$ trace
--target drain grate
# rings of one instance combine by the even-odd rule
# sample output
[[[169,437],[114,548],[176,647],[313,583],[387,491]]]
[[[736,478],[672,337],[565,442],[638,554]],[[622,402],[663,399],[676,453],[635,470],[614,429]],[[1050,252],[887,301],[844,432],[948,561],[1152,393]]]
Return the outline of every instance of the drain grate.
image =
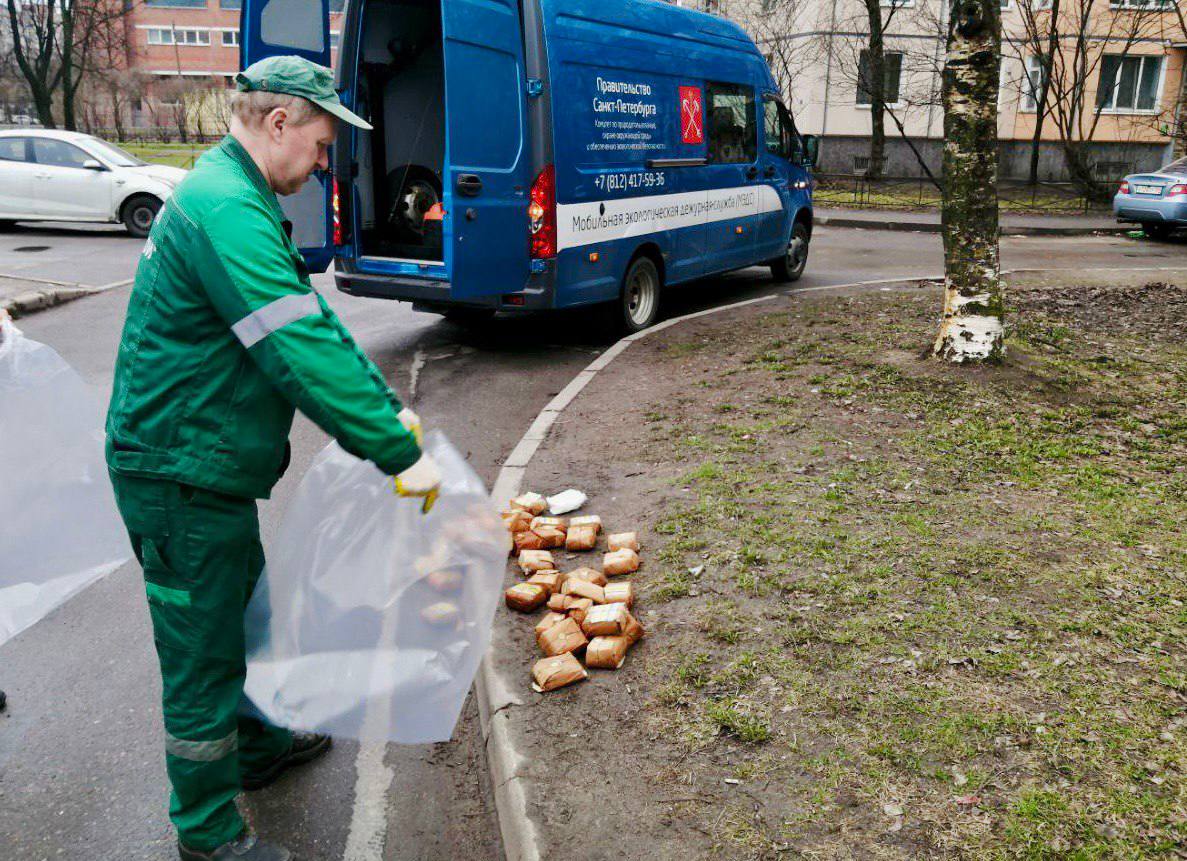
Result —
[[[50,246],[33,245],[35,246],[22,246],[14,249],[15,252],[39,252],[49,250]]]

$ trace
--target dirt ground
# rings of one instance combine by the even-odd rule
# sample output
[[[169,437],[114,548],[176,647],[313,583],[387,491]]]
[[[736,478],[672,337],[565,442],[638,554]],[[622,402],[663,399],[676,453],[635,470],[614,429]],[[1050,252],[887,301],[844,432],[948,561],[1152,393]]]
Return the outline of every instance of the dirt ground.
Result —
[[[1187,270],[1159,279],[1050,277],[1010,284],[1008,359],[999,367],[953,368],[924,357],[941,302],[936,288],[793,296],[678,325],[634,344],[566,410],[531,467],[524,489],[584,488],[609,530],[638,529],[645,567],[634,577],[647,636],[619,672],[591,671],[591,680],[541,697],[529,691],[534,618],[503,611],[522,670],[532,809],[548,859],[873,858],[1084,859],[1187,858],[1187,526],[1187,346],[1182,333],[1187,287]],[[584,557],[563,559],[565,570],[588,562]]]

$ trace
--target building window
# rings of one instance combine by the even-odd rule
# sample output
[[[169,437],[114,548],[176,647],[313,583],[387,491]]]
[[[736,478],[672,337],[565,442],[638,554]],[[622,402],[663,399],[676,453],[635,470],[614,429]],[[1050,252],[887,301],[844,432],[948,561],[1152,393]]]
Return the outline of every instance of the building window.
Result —
[[[1012,4],[1012,0],[1000,0],[1000,7],[1003,12],[1011,8]]]
[[[1106,55],[1102,57],[1100,79],[1097,95],[1097,108],[1107,112],[1152,112],[1156,110],[1160,94],[1163,57],[1157,56],[1140,56]]]
[[[761,14],[769,14],[776,10],[779,0],[761,0]]]
[[[219,0],[220,9],[234,10],[241,10],[242,0]]]
[[[710,83],[706,86],[708,109],[709,162],[714,164],[751,163],[756,160],[758,147],[758,127],[753,88],[730,84]]]
[[[1022,103],[1022,110],[1032,112],[1037,111],[1038,103],[1046,78],[1046,71],[1039,57],[1031,56],[1026,59],[1026,76],[1023,82]]]
[[[329,10],[331,14],[339,14],[343,12],[345,0],[329,0]]]
[[[144,0],[144,5],[150,7],[196,8],[205,8],[207,5],[207,0]]]
[[[884,73],[883,92],[883,103],[892,106],[898,104],[900,97],[901,70],[903,54],[899,52],[885,52],[883,56]],[[868,106],[872,104],[872,95],[869,84],[871,80],[870,73],[870,59],[868,50],[863,49],[860,53],[856,99],[856,104],[860,106]]]
[[[158,28],[149,28],[147,32],[147,45],[159,45],[206,46],[210,44],[210,32],[206,30],[188,28],[182,29]]]
[[[240,43],[240,33],[236,30],[226,30],[221,32],[221,43],[223,47],[238,47]]]
[[[912,8],[915,4],[914,0],[880,0],[880,6],[884,8]]]
[[[1110,0],[1110,8],[1115,9],[1174,9],[1176,4],[1176,0]]]

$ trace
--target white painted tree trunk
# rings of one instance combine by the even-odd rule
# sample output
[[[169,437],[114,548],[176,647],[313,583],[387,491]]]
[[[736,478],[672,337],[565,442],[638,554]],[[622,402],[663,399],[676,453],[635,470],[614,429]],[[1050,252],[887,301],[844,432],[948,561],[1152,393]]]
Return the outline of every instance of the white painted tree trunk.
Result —
[[[943,81],[945,145],[942,220],[945,257],[945,297],[942,323],[933,350],[937,356],[956,363],[1000,359],[1003,355],[1003,302],[999,260],[997,177],[997,106],[1000,58],[1000,0],[952,0]]]

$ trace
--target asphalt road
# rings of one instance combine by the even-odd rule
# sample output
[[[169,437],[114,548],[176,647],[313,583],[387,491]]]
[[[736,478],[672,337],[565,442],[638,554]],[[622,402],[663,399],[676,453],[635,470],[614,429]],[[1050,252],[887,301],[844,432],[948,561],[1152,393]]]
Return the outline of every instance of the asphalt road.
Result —
[[[108,859],[156,861],[176,857],[167,817],[157,672],[138,569],[133,563],[96,585],[0,649],[0,686],[9,693],[9,710],[0,717],[0,854],[11,859]],[[501,854],[476,713],[471,703],[450,744],[388,748],[380,763],[369,761],[352,742],[340,742],[326,759],[247,799],[247,812],[262,834],[283,840],[304,859],[359,861],[366,859],[491,861]],[[497,320],[473,332],[400,304],[345,296],[323,275],[316,283],[403,398],[420,412],[428,427],[443,428],[488,483],[539,409],[609,343],[586,313],[545,315],[519,320]],[[795,288],[941,274],[941,247],[937,235],[818,228],[806,275]],[[0,273],[99,284],[130,277],[140,245],[120,233],[26,228],[0,236]],[[129,289],[122,287],[31,316],[19,323],[28,336],[54,346],[106,398]],[[1187,243],[1158,244],[1119,238],[1010,238],[1002,241],[1005,268],[1137,268],[1181,265]],[[673,291],[663,309],[670,316],[758,295],[776,289],[764,270],[753,269]],[[328,438],[301,417],[293,432],[294,464],[260,512],[266,541],[274,532],[303,472]]]

